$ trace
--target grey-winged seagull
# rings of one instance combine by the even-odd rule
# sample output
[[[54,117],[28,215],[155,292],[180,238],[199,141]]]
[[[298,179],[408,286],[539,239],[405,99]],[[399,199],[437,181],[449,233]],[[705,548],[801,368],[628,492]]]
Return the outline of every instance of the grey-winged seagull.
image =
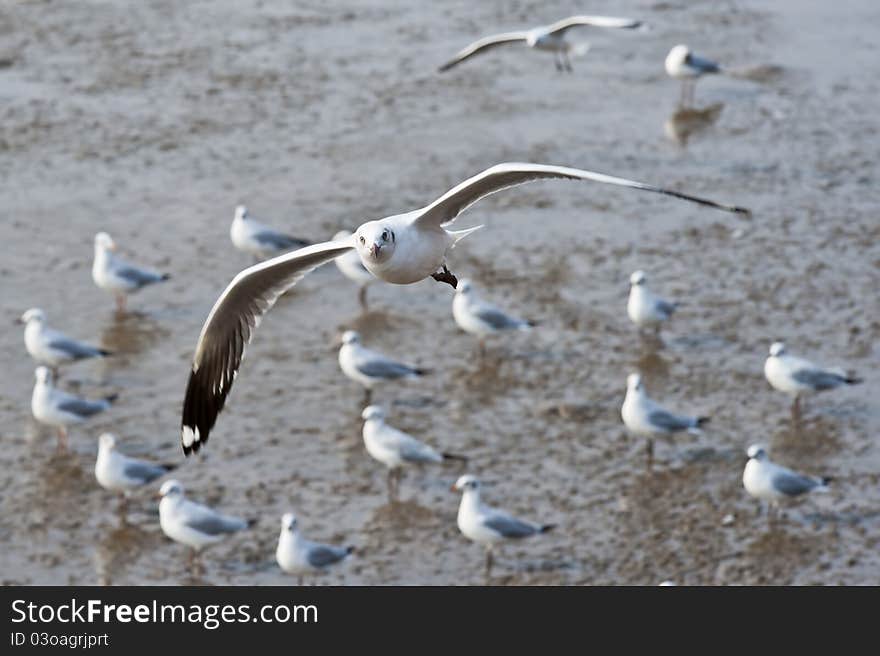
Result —
[[[506,512],[486,505],[481,500],[480,491],[481,483],[474,475],[462,475],[452,487],[453,490],[463,492],[457,516],[457,524],[462,534],[469,539],[485,547],[487,556],[486,563],[486,575],[491,572],[493,561],[493,550],[496,545],[504,541],[521,539],[544,533],[554,528],[556,524],[538,524],[518,519]]]
[[[423,208],[362,224],[351,239],[316,244],[249,267],[236,276],[219,297],[203,325],[196,348],[184,399],[181,426],[181,443],[186,454],[196,451],[208,438],[240,366],[246,346],[261,318],[276,302],[277,298],[313,269],[356,248],[366,269],[383,281],[398,284],[411,284],[428,277],[456,286],[458,280],[445,268],[446,255],[455,243],[476,228],[454,231],[448,229],[458,215],[482,198],[499,191],[535,180],[554,178],[598,182],[675,197],[729,212],[749,214],[748,209],[723,204],[668,189],[580,169],[525,163],[507,163],[494,166],[456,186]]]
[[[118,450],[116,436],[111,433],[104,433],[99,436],[99,448],[94,470],[96,479],[103,488],[121,495],[121,508],[123,508],[130,492],[137,488],[151,483],[176,468],[174,464],[159,464],[125,455]]]
[[[743,473],[743,486],[752,497],[767,502],[774,507],[778,507],[780,501],[797,497],[811,492],[827,492],[830,478],[817,478],[800,474],[771,461],[764,446],[759,444],[752,444],[747,451],[748,460]]]
[[[627,304],[627,313],[631,321],[640,328],[652,326],[657,333],[661,324],[669,319],[677,308],[677,304],[666,300],[652,292],[647,285],[647,276],[643,271],[639,270],[632,273],[630,279],[630,291]]]
[[[121,312],[125,310],[127,296],[147,286],[168,280],[170,275],[157,272],[137,267],[126,262],[116,255],[117,245],[107,232],[101,232],[95,235],[94,246],[94,258],[92,270],[92,277],[95,284],[100,288],[114,295],[116,299],[117,309]]]
[[[797,413],[800,408],[800,400],[803,395],[830,390],[845,385],[853,385],[861,383],[861,379],[839,368],[827,368],[817,365],[812,362],[789,353],[784,343],[775,341],[770,348],[769,354],[764,364],[765,377],[772,387],[794,397],[792,409]]]
[[[502,33],[481,38],[462,49],[450,60],[439,67],[439,72],[444,72],[466,60],[500,46],[515,44],[523,44],[534,50],[553,52],[557,70],[572,72],[571,57],[585,53],[589,47],[587,43],[575,44],[567,41],[565,37],[569,29],[580,26],[626,29],[633,29],[642,26],[642,21],[625,18],[601,16],[575,15],[562,19],[552,24],[533,28],[528,30]]]
[[[485,348],[484,340],[487,336],[513,330],[528,331],[533,327],[534,323],[508,315],[496,306],[479,298],[469,280],[461,279],[456,287],[452,305],[453,317],[457,325],[464,331],[478,337],[481,354]]]
[[[426,369],[417,367],[394,360],[376,351],[363,346],[359,332],[348,330],[343,335],[338,357],[340,368],[347,377],[363,386],[365,390],[365,402],[369,403],[372,396],[372,390],[378,385],[389,382],[422,377],[431,372]]]
[[[324,571],[346,560],[354,551],[354,546],[338,546],[316,542],[306,539],[299,530],[297,517],[291,512],[287,512],[281,518],[281,530],[276,550],[276,562],[285,573],[297,575],[299,585],[303,585],[303,576]]]
[[[689,103],[693,103],[694,91],[696,80],[704,75],[722,73],[722,68],[718,63],[695,55],[688,46],[680,44],[672,47],[665,60],[665,68],[668,75],[682,81],[680,105],[684,106]]]
[[[240,205],[235,208],[233,220],[230,227],[230,237],[233,244],[237,249],[251,255],[258,261],[285,251],[309,245],[309,241],[284,234],[260,222],[251,216],[246,206]]]
[[[57,379],[59,365],[91,358],[110,356],[111,352],[71,338],[61,332],[51,328],[47,325],[45,312],[38,308],[31,308],[24,313],[19,321],[25,325],[24,338],[26,349],[29,354],[38,364],[50,367]]]

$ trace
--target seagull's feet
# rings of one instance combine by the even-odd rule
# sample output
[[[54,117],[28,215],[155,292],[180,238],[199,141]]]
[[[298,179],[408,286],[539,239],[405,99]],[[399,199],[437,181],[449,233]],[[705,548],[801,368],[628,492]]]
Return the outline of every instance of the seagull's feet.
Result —
[[[647,468],[650,470],[652,467],[654,459],[654,439],[649,439],[647,444],[646,453],[646,458]]]
[[[67,432],[65,428],[59,428],[57,432],[57,451],[60,453],[68,453],[68,443]]]
[[[487,581],[490,576],[494,560],[493,557],[493,553],[491,549],[487,549],[486,555],[485,574]]]
[[[364,394],[364,398],[362,404],[365,407],[371,404],[372,400],[372,388],[365,388]]]
[[[363,312],[365,312],[368,310],[367,297],[367,286],[363,285],[360,289],[358,297],[360,306]]]
[[[451,273],[444,264],[441,269],[431,275],[432,278],[439,282],[444,282],[450,284],[453,288],[457,288],[458,278]]]

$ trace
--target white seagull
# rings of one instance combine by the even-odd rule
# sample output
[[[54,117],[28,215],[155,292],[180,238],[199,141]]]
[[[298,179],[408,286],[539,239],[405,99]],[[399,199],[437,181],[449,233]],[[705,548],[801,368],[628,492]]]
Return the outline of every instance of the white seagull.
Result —
[[[680,44],[672,47],[665,60],[665,68],[668,75],[682,81],[680,105],[684,106],[688,103],[693,103],[694,90],[697,79],[706,74],[717,74],[723,72],[721,66],[716,62],[696,56],[688,46]]]
[[[134,458],[121,453],[116,449],[117,443],[115,435],[108,433],[102,433],[99,438],[99,448],[94,470],[96,479],[101,486],[110,491],[120,494],[123,507],[130,492],[136,488],[152,482],[177,467],[172,464],[158,464]]]
[[[364,422],[362,434],[366,449],[371,457],[388,467],[388,493],[390,499],[396,494],[405,465],[439,463],[452,460],[466,461],[465,457],[449,453],[440,452],[412,436],[385,423],[385,411],[380,405],[370,405],[363,410],[362,415]]]
[[[125,310],[127,296],[138,291],[146,286],[168,280],[171,275],[158,273],[154,271],[142,269],[124,262],[113,253],[118,249],[116,244],[107,232],[101,232],[95,235],[94,247],[95,251],[92,272],[93,281],[100,288],[115,295],[117,308],[120,312]]]
[[[335,258],[335,263],[340,272],[350,280],[360,286],[359,295],[359,301],[363,310],[367,310],[367,287],[372,283],[377,281],[376,277],[368,271],[361,260],[360,256],[356,250],[351,250]],[[336,233],[333,238],[333,242],[342,242],[350,239],[354,236],[351,232],[343,230]]]
[[[531,322],[513,317],[505,313],[494,305],[480,299],[475,293],[469,280],[461,279],[456,287],[452,305],[453,316],[456,323],[462,330],[478,337],[481,354],[484,350],[484,339],[489,335],[505,331],[518,330],[528,331],[535,325]]]
[[[378,352],[367,348],[362,345],[359,333],[349,330],[342,335],[342,343],[338,356],[339,365],[345,375],[352,380],[361,384],[365,389],[366,402],[369,403],[372,395],[372,390],[376,385],[391,381],[418,378],[429,373],[429,370],[416,367],[393,360]]]
[[[676,310],[677,304],[666,300],[653,293],[647,286],[647,278],[644,272],[640,270],[631,274],[630,281],[631,286],[627,306],[627,313],[631,321],[640,328],[653,325],[656,333],[662,323],[668,320]]]
[[[800,474],[770,461],[765,446],[758,444],[752,444],[747,451],[748,459],[743,474],[743,484],[747,492],[753,497],[760,500],[769,502],[773,507],[778,507],[780,501],[813,492],[828,492],[827,484],[832,480],[828,478],[816,478]]]
[[[523,43],[532,49],[553,52],[557,71],[572,71],[570,57],[584,54],[589,48],[588,44],[573,44],[565,39],[566,32],[573,27],[586,26],[608,28],[633,29],[642,26],[642,21],[625,18],[598,16],[577,15],[560,20],[550,25],[536,27],[528,30],[504,33],[484,37],[470,44],[457,53],[451,60],[439,67],[439,72],[443,72],[476,55],[503,45]]]
[[[701,434],[700,427],[709,421],[710,417],[678,415],[664,408],[656,402],[648,397],[639,374],[633,373],[627,377],[627,390],[624,402],[621,409],[621,415],[624,423],[631,432],[637,435],[648,437],[648,447],[647,451],[649,459],[653,457],[653,437],[667,435],[685,431],[697,435]]]
[[[202,328],[196,348],[183,404],[181,439],[185,453],[195,452],[208,437],[222,408],[242,360],[245,348],[261,318],[275,304],[277,298],[313,269],[355,248],[365,267],[376,277],[394,284],[415,283],[429,276],[456,287],[457,279],[445,267],[446,254],[457,242],[476,228],[455,231],[447,229],[459,214],[482,198],[504,189],[540,179],[551,178],[599,182],[675,197],[726,211],[749,214],[747,209],[718,203],[679,192],[638,182],[573,168],[523,163],[507,163],[494,166],[456,186],[424,208],[362,224],[351,239],[316,244],[249,267],[236,276],[217,300]]]
[[[764,374],[771,386],[794,397],[793,411],[798,412],[800,408],[800,398],[804,395],[834,389],[843,385],[852,385],[862,383],[861,379],[838,368],[824,368],[802,358],[789,354],[783,342],[774,342],[770,348],[769,355],[764,364]]]
[[[520,539],[547,532],[554,528],[556,524],[537,524],[518,519],[506,512],[483,504],[480,497],[480,481],[472,475],[462,475],[452,487],[452,491],[462,491],[462,497],[457,516],[457,524],[462,534],[469,539],[484,546],[487,554],[486,567],[486,575],[490,573],[493,561],[493,549],[496,544],[507,540]]]
[[[309,241],[297,238],[281,233],[251,217],[247,207],[242,204],[235,208],[234,218],[230,227],[230,237],[233,244],[237,249],[251,255],[259,261],[267,257],[276,255],[284,251],[309,245]]]
[[[45,366],[36,367],[35,374],[36,382],[32,394],[31,407],[33,415],[39,422],[55,427],[58,432],[59,448],[65,449],[67,445],[67,426],[78,424],[109,408],[118,395],[114,394],[99,400],[89,400],[77,397],[54,387],[50,370]]]
[[[109,356],[112,352],[73,339],[61,332],[50,328],[46,323],[46,316],[43,310],[36,308],[31,308],[22,315],[19,322],[25,324],[24,338],[26,350],[38,364],[53,368],[53,373],[57,378],[57,369],[60,365],[85,359]]]
[[[298,528],[298,522],[292,511],[283,515],[281,521],[281,530],[276,551],[276,560],[280,567],[285,573],[299,576],[298,584],[303,585],[303,575],[325,571],[332,566],[342,562],[355,551],[353,546],[337,546],[310,541],[301,534]]]
[[[254,522],[222,514],[206,506],[185,498],[183,485],[175,480],[167,480],[161,487],[159,493],[161,500],[159,504],[160,526],[167,537],[191,548],[190,563],[195,566],[196,556],[201,550],[251,526]]]

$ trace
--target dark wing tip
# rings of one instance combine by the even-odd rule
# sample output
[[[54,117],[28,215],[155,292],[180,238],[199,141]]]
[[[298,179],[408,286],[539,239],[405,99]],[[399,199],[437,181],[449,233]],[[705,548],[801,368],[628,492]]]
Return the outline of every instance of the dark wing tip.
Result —
[[[198,452],[202,445],[208,441],[209,435],[215,424],[217,418],[224,405],[231,384],[220,390],[213,390],[209,375],[204,367],[191,371],[187,385],[183,406],[181,428],[181,443],[185,456]]]
[[[832,477],[823,477],[820,479],[823,486],[827,485],[835,479]]]
[[[164,281],[169,280],[171,277],[171,275],[167,273],[165,273],[161,275],[161,280]]]
[[[415,368],[411,371],[417,376],[422,376],[429,375],[433,373],[433,369],[421,368]]]
[[[539,533],[545,533],[550,531],[554,529],[558,525],[554,524],[546,524],[539,527]]]
[[[113,394],[105,397],[103,399],[109,403],[113,403],[119,398],[119,394]]]
[[[468,462],[468,457],[464,456],[458,454],[446,452],[441,453],[441,455],[444,460],[451,460],[455,461]]]
[[[696,418],[696,423],[698,427],[702,426],[705,424],[709,423],[711,418],[707,416],[701,416]]]
[[[350,545],[346,547],[346,555],[349,555],[355,553],[355,547],[351,545]]]
[[[112,356],[116,353],[109,351],[102,349],[98,349],[98,352],[101,357],[105,357]]]

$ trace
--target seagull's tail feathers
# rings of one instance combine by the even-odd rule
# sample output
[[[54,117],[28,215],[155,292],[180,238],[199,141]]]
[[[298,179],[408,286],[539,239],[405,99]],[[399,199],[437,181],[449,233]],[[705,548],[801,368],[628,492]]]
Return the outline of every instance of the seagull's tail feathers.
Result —
[[[828,485],[830,483],[834,480],[832,477],[822,477],[818,480],[820,480],[820,484],[818,487],[814,488],[814,492],[826,493],[830,492]]]
[[[160,277],[160,281],[166,281],[170,279],[171,277],[171,275],[167,273],[163,273]]]
[[[111,395],[104,397],[104,402],[105,400],[108,404],[111,404],[117,400],[119,396],[118,394],[111,394]]]
[[[433,369],[423,368],[413,368],[412,371],[414,376],[422,376],[429,375],[433,373]]]
[[[259,522],[258,518],[249,518],[245,520],[246,526],[247,528],[251,528]]]
[[[457,454],[446,452],[444,452],[441,454],[444,461],[455,461],[468,462],[468,457]]]
[[[355,547],[352,545],[350,545],[345,548],[345,555],[346,557],[355,553],[356,551]]]
[[[454,230],[447,230],[447,233],[453,238],[452,247],[453,247],[462,239],[472,233],[483,228],[483,225],[479,225],[474,227],[466,229],[453,231]]]
[[[844,377],[844,383],[851,385],[859,384],[864,382],[862,378],[860,378],[855,375],[849,375],[849,374]]]
[[[538,532],[543,534],[548,532],[554,529],[558,525],[554,524],[544,524],[539,527]]]
[[[98,354],[102,357],[106,357],[115,355],[115,353],[111,351],[109,351],[102,349],[98,349]]]
[[[710,417],[706,416],[699,416],[694,419],[694,423],[692,427],[686,430],[687,432],[693,435],[702,435],[702,431],[701,428],[710,421]]]

